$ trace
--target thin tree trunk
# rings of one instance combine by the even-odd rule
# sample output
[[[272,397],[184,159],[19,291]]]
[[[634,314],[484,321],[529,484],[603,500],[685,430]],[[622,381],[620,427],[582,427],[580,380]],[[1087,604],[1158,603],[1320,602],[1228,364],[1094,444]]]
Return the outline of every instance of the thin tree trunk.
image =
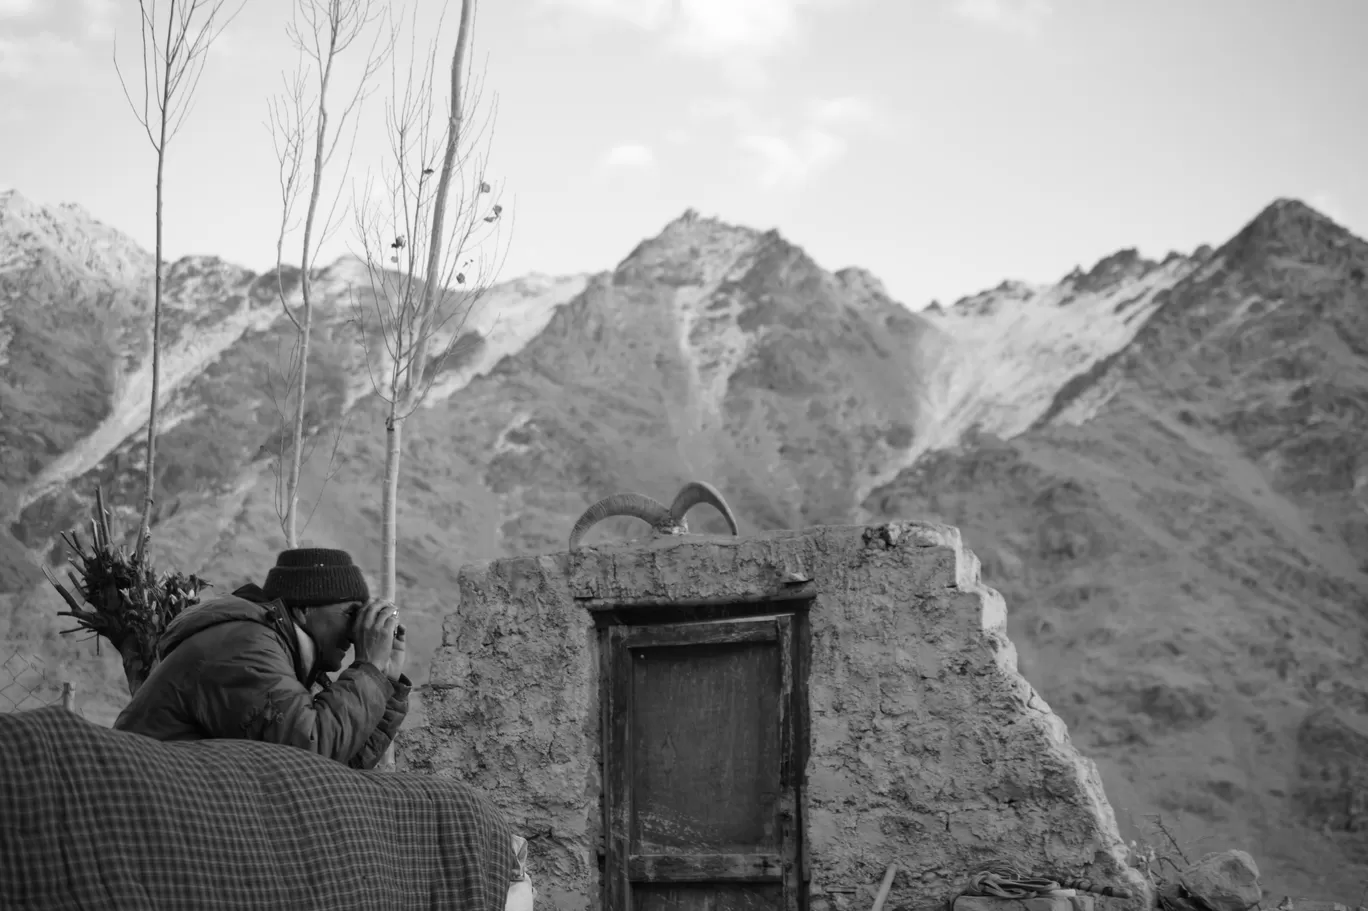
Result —
[[[156,214],[154,301],[152,343],[152,383],[147,436],[147,455],[145,475],[145,501],[135,549],[137,564],[141,564],[150,527],[154,498],[156,440],[161,367],[159,350],[163,279],[163,186],[165,154],[167,135],[167,114],[170,98],[170,76],[163,77],[163,86],[155,193],[156,197]]]
[[[320,84],[315,152],[310,199],[305,221],[301,259],[301,290],[303,310],[300,329],[299,352],[300,361],[296,392],[297,403],[292,434],[292,449],[286,491],[286,536],[288,549],[298,547],[297,524],[298,490],[301,471],[306,392],[312,316],[311,267],[312,236],[315,218],[321,191],[321,181],[324,159],[327,122],[326,96],[334,56],[330,51]]]
[[[302,467],[302,450],[307,378],[307,363],[310,346],[311,316],[311,304],[307,266],[304,271],[303,288],[303,313],[301,323],[299,346],[300,352],[300,364],[296,392],[298,400],[293,422],[291,452],[286,491],[286,507],[285,530],[287,548],[298,548],[297,517],[299,479]]]
[[[396,598],[395,564],[397,548],[397,497],[401,452],[402,421],[416,409],[426,392],[427,352],[435,324],[437,294],[445,294],[446,288],[440,288],[445,210],[454,172],[463,119],[462,75],[469,47],[476,0],[462,0],[460,25],[451,67],[451,93],[445,151],[434,204],[424,286],[418,312],[415,345],[402,371],[403,385],[392,389],[390,412],[386,425],[387,448],[383,498],[382,563],[382,597],[392,601]],[[392,741],[381,758],[380,767],[388,772],[394,768],[394,745]]]
[[[382,501],[382,543],[381,598],[392,601],[396,599],[397,498],[401,452],[402,418],[395,414],[396,406],[391,404],[391,412],[386,421],[386,454]]]
[[[476,0],[462,0],[460,25],[451,68],[451,94],[446,148],[434,203],[432,227],[429,236],[429,253],[415,349],[407,373],[407,399],[404,412],[411,411],[421,397],[426,368],[427,349],[433,329],[433,318],[436,307],[436,297],[447,289],[440,289],[442,244],[446,203],[452,181],[463,121],[462,74],[468,52]]]
[[[395,415],[396,405],[392,402],[386,424],[386,454],[384,484],[382,498],[382,560],[381,597],[392,602],[397,599],[396,568],[397,538],[397,497],[400,466],[403,418]],[[377,766],[383,771],[390,772],[395,769],[395,755],[394,744],[391,739]]]

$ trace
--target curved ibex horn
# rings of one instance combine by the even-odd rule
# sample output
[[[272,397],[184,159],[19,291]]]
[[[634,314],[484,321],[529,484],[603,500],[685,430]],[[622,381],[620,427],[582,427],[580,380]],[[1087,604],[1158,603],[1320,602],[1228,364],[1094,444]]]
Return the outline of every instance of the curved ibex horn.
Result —
[[[700,504],[708,504],[716,508],[728,524],[732,536],[739,533],[736,518],[718,490],[707,482],[693,481],[684,485],[676,496],[669,510],[670,516],[676,524],[683,525],[686,514],[694,507]]]
[[[569,540],[569,550],[575,550],[582,538],[592,526],[608,518],[618,516],[629,516],[639,518],[651,524],[654,529],[670,522],[670,512],[664,505],[649,497],[634,493],[623,493],[605,497],[588,508],[574,525]]]

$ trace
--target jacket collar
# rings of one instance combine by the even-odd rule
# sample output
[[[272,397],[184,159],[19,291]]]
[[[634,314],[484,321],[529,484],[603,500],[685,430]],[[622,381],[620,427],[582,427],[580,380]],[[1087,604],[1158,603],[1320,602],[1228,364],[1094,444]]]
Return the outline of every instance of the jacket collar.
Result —
[[[263,621],[276,632],[290,655],[297,679],[308,688],[321,681],[326,683],[326,678],[322,673],[316,672],[313,666],[316,659],[316,646],[306,632],[293,621],[282,601],[266,599],[265,594],[259,586],[249,583],[234,591],[232,595],[268,608],[268,612]]]
[[[297,623],[291,622],[299,656],[296,668],[303,668],[309,676],[318,676],[313,672],[316,660],[317,649],[315,644],[304,628]],[[301,680],[306,679],[301,676]]]

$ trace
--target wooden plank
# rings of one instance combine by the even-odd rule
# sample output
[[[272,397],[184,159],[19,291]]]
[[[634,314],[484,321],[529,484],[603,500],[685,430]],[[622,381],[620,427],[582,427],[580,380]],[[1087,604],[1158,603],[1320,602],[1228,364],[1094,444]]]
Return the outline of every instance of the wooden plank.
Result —
[[[771,853],[755,854],[699,854],[693,855],[661,854],[631,855],[628,864],[628,878],[633,882],[680,883],[705,882],[780,882],[784,866],[782,856]]]
[[[640,883],[633,887],[633,904],[635,911],[792,911],[783,907],[780,887],[773,883],[725,883],[653,884]]]
[[[631,787],[631,692],[632,680],[630,653],[624,645],[628,628],[616,627],[605,631],[601,638],[604,667],[602,748],[605,867],[605,910],[610,911],[630,911],[630,886],[627,873],[631,811],[630,801]]]
[[[812,599],[786,599],[752,602],[723,601],[717,604],[689,606],[672,603],[664,604],[620,604],[590,613],[596,628],[617,624],[633,626],[739,620],[779,614],[805,615],[812,607]]]
[[[780,738],[775,719],[778,709],[779,652],[773,641],[627,650],[632,657],[633,690],[632,721],[632,853],[733,853],[773,851],[779,844],[774,810],[780,793]],[[766,622],[773,636],[774,620]]]
[[[775,641],[776,630],[771,618],[720,622],[673,624],[628,627],[628,633],[625,644],[629,649]]]
[[[777,707],[780,747],[780,792],[777,810],[779,845],[782,858],[782,908],[795,910],[798,906],[800,872],[796,863],[798,856],[798,808],[796,800],[797,784],[801,774],[796,767],[794,728],[793,671],[793,638],[791,618],[785,615],[774,619],[778,644],[779,671]]]
[[[780,787],[791,788],[794,783],[792,712],[793,680],[791,622],[789,617],[781,616],[772,619],[774,634],[778,644],[779,688],[777,703],[777,721],[779,729],[780,749]]]
[[[794,669],[793,694],[794,717],[793,721],[796,794],[798,819],[795,823],[795,833],[799,843],[799,869],[800,896],[806,893],[811,874],[808,839],[804,835],[805,824],[803,815],[807,806],[807,769],[810,747],[809,685],[811,654],[811,634],[810,615],[804,611],[794,614],[794,635],[792,665]]]
[[[764,603],[779,601],[808,600],[817,597],[817,583],[810,581],[760,592],[740,593],[722,596],[682,599],[673,599],[663,596],[636,598],[629,600],[574,596],[577,606],[592,611],[608,611],[626,608],[673,607],[691,608]]]

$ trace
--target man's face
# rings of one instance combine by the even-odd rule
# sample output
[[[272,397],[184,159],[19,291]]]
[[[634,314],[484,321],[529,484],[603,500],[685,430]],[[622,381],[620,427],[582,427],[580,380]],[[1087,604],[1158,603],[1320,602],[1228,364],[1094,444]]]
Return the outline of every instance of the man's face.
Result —
[[[336,672],[342,668],[348,650],[352,644],[352,635],[356,617],[362,606],[359,602],[346,602],[337,604],[310,608],[304,612],[306,628],[317,646],[317,668],[327,672]]]

